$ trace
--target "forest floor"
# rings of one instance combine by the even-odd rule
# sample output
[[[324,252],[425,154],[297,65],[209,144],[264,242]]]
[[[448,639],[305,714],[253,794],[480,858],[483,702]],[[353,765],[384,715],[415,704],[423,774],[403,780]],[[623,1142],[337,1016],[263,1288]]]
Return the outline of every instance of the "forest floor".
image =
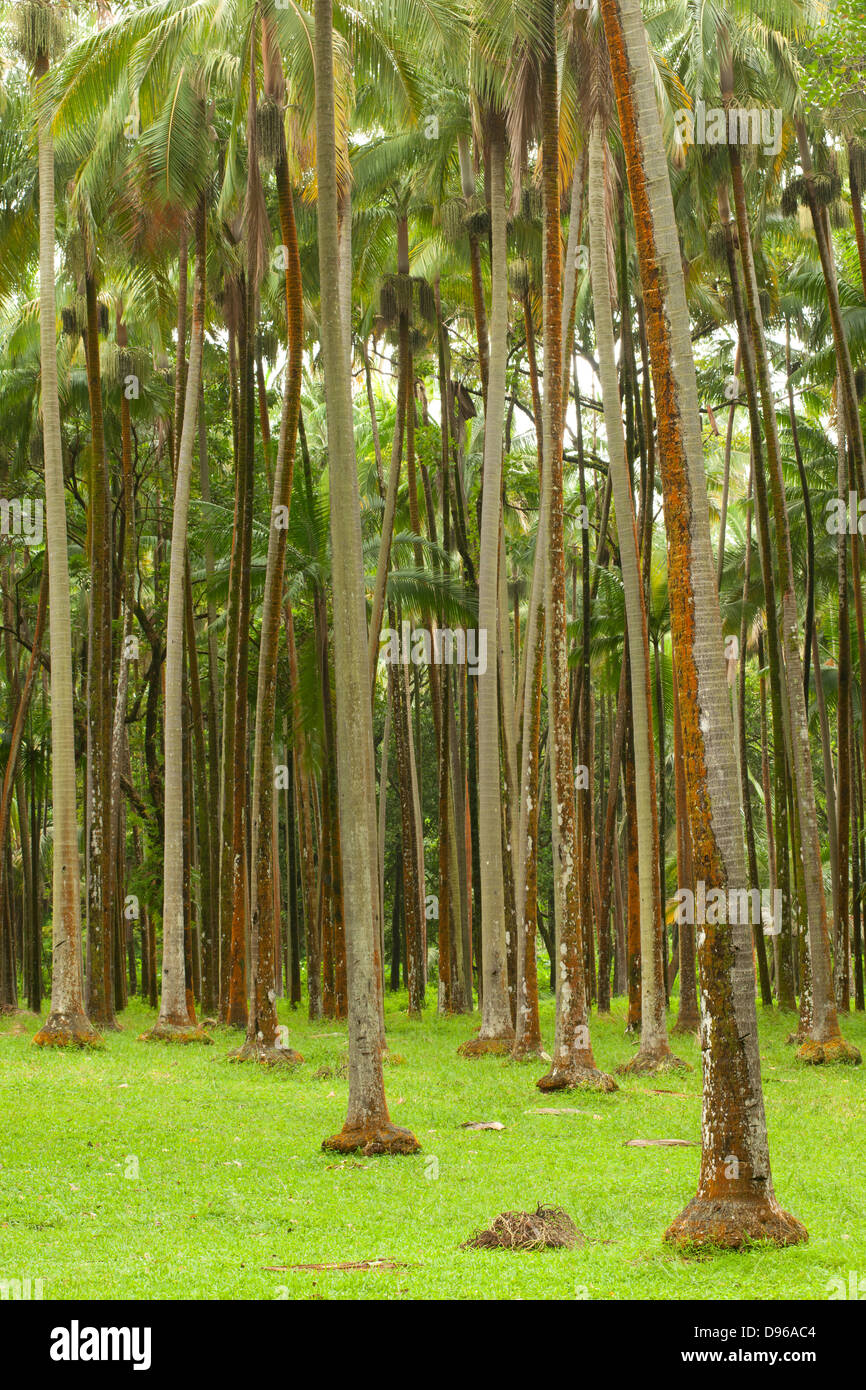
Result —
[[[760,1021],[762,1062],[775,1189],[783,1205],[807,1224],[808,1245],[687,1259],[662,1244],[664,1229],[695,1191],[700,1157],[700,1067],[696,1039],[675,1038],[676,1050],[694,1069],[657,1078],[621,1079],[618,1093],[541,1095],[533,1085],[545,1064],[457,1058],[457,1046],[477,1028],[478,1017],[439,1018],[430,1007],[421,1026],[407,1020],[405,995],[388,995],[385,1003],[392,1060],[385,1073],[392,1118],[415,1131],[423,1150],[417,1157],[342,1157],[321,1151],[321,1140],[342,1128],[348,1081],[315,1072],[339,1067],[347,1048],[346,1026],[279,1009],[305,1065],[277,1073],[224,1060],[238,1035],[215,1029],[213,1047],[139,1043],[152,1014],[136,1004],[122,1016],[123,1032],[108,1035],[104,1051],[93,1054],[42,1052],[29,1045],[38,1021],[26,1013],[0,1021],[0,1278],[42,1278],[45,1299],[180,1298],[828,1299],[834,1280],[866,1277],[866,1069],[799,1065],[786,1041],[793,1018],[764,1010]],[[563,1206],[587,1240],[581,1248],[530,1252],[461,1249],[461,1242],[507,1208],[532,1210],[540,1203]],[[609,1071],[632,1055],[637,1043],[624,1033],[624,1002],[617,1001],[611,1018],[591,1020],[597,1064]],[[851,1014],[842,1029],[866,1054],[866,1019]],[[688,1140],[694,1147],[627,1147],[636,1138]],[[499,1121],[499,1132],[460,1128],[466,1121]],[[543,1005],[544,1036],[552,1043],[553,1003]],[[390,1262],[349,1270],[320,1267],[374,1261]]]

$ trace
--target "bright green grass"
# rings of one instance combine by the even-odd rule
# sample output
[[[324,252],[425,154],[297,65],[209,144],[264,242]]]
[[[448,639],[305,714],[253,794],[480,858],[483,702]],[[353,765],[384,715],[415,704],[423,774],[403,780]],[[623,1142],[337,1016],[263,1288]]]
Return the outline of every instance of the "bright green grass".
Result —
[[[676,1050],[696,1068],[684,1077],[623,1081],[618,1094],[542,1096],[533,1086],[544,1065],[458,1059],[456,1049],[478,1020],[441,1019],[429,1008],[422,1025],[408,1022],[401,995],[387,1000],[390,1050],[406,1060],[385,1069],[392,1116],[415,1131],[423,1150],[419,1156],[344,1159],[321,1152],[321,1140],[341,1128],[346,1110],[347,1081],[313,1078],[317,1067],[337,1061],[346,1047],[345,1025],[310,1022],[281,1008],[306,1065],[283,1075],[224,1062],[236,1035],[217,1031],[213,1047],[180,1047],[136,1041],[152,1015],[135,1005],[100,1054],[42,1052],[29,1044],[37,1022],[26,1015],[0,1022],[0,1278],[43,1278],[45,1298],[594,1298],[826,1299],[828,1278],[866,1275],[866,1068],[802,1068],[785,1042],[792,1018],[762,1015],[762,1060],[775,1184],[780,1199],[810,1230],[808,1246],[686,1260],[661,1244],[665,1226],[696,1190],[699,1148],[626,1149],[624,1141],[637,1137],[700,1140],[700,1075],[695,1040],[676,1038]],[[589,1240],[582,1250],[537,1253],[461,1251],[460,1242],[503,1209],[533,1208],[539,1202],[562,1204]],[[592,1023],[598,1065],[611,1069],[633,1052],[619,1007],[611,1019]],[[398,1270],[269,1272],[264,1266],[374,1259],[405,1262]],[[864,1018],[843,1021],[848,1037],[866,1051]],[[472,1132],[459,1127],[466,1120],[500,1120],[503,1132]],[[575,1106],[577,1115],[536,1114],[544,1106]],[[544,1007],[545,1034],[552,1036],[552,1005]]]

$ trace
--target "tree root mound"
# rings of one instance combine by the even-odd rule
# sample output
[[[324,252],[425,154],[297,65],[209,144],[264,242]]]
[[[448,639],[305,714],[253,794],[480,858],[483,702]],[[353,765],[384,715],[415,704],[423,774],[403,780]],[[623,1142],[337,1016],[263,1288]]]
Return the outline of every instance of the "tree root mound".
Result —
[[[655,1075],[678,1071],[693,1071],[690,1064],[679,1058],[669,1050],[651,1053],[639,1051],[631,1060],[617,1067],[616,1072],[620,1075],[638,1074]]]
[[[478,1230],[460,1245],[462,1249],[506,1249],[532,1251],[547,1249],[572,1249],[585,1243],[585,1238],[568,1214],[560,1208],[539,1205],[534,1212],[506,1211],[495,1217],[489,1227]]]
[[[675,1035],[691,1035],[698,1034],[700,1030],[700,1020],[696,1015],[693,1017],[687,1017],[682,1019],[678,1019],[671,1029],[671,1033]]]
[[[41,1047],[73,1047],[95,1049],[104,1048],[104,1040],[83,1013],[67,1014],[52,1012],[45,1023],[33,1037],[32,1044]]]
[[[323,1141],[322,1148],[326,1152],[349,1153],[360,1152],[367,1156],[382,1154],[396,1154],[409,1155],[420,1151],[420,1143],[410,1130],[396,1126],[389,1122],[365,1126],[346,1126],[337,1134]]]
[[[176,1025],[158,1019],[151,1029],[139,1036],[139,1041],[155,1041],[179,1044],[201,1043],[207,1045],[213,1045],[213,1039],[205,1032],[201,1026],[188,1024]]]
[[[458,1047],[457,1055],[466,1058],[474,1058],[490,1055],[511,1055],[514,1038],[502,1037],[485,1038],[476,1036],[467,1040]]]
[[[795,1055],[797,1060],[813,1065],[828,1064],[838,1064],[857,1065],[862,1062],[862,1056],[858,1048],[840,1036],[824,1041],[817,1041],[807,1036]]]
[[[268,1044],[256,1039],[246,1041],[241,1047],[229,1053],[226,1060],[235,1063],[252,1061],[268,1067],[295,1067],[304,1062],[303,1055],[292,1049]]]
[[[536,1087],[544,1093],[565,1090],[592,1090],[607,1093],[616,1092],[619,1088],[613,1077],[593,1066],[571,1062],[562,1065],[555,1063],[548,1072],[536,1082]]]
[[[775,1200],[760,1197],[731,1199],[703,1198],[696,1195],[673,1221],[665,1233],[664,1240],[683,1249],[741,1250],[763,1242],[784,1247],[806,1242],[809,1234],[802,1222],[782,1209]]]

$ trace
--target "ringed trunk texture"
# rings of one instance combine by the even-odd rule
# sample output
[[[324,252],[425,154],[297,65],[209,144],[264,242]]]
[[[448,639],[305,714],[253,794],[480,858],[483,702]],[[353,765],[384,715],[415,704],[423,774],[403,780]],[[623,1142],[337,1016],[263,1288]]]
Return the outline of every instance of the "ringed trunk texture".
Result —
[[[332,0],[315,0],[316,107],[319,267],[322,290],[321,323],[328,430],[336,691],[338,727],[352,734],[338,739],[338,788],[345,888],[349,1032],[349,1095],[347,1119],[342,1132],[324,1141],[323,1147],[340,1151],[411,1153],[420,1148],[414,1134],[391,1123],[385,1099],[380,1016],[381,977],[375,780],[375,766],[367,655],[367,633],[359,492],[354,449],[351,386],[339,292],[338,198],[334,116],[333,19]]]
[[[544,322],[543,480],[540,524],[547,540],[545,584],[551,792],[556,928],[557,1011],[553,1060],[549,1072],[536,1083],[542,1091],[583,1087],[612,1091],[617,1089],[614,1080],[596,1068],[589,1034],[584,965],[584,938],[580,919],[574,773],[572,750],[566,621],[562,446],[562,261],[559,204],[559,118],[557,90],[556,7],[552,0],[543,0],[541,20],[541,57],[542,169],[544,217]]]
[[[460,1055],[509,1051],[514,1035],[508,989],[507,928],[502,841],[502,785],[500,765],[497,640],[499,604],[499,553],[503,424],[505,412],[508,292],[507,279],[505,162],[506,137],[504,116],[492,111],[489,120],[489,159],[492,281],[490,362],[486,397],[479,572],[479,631],[486,634],[489,656],[486,671],[478,673],[478,806],[481,883],[482,983],[482,1022],[479,1035],[460,1046]]]
[[[40,337],[46,527],[46,544],[49,560],[49,629],[51,704],[53,837],[52,962],[51,1006],[48,1019],[32,1040],[38,1045],[100,1046],[102,1041],[84,1012],[81,950],[80,875],[77,826],[70,597],[64,484],[56,350],[54,155],[49,117],[38,110],[39,232],[40,258]],[[36,82],[48,69],[47,57],[40,58],[35,65]]]
[[[653,824],[656,796],[647,614],[641,573],[634,503],[624,435],[614,345],[614,334],[607,252],[605,152],[601,121],[595,120],[590,143],[589,220],[592,290],[604,414],[621,562],[628,633],[628,658],[630,666],[638,870],[641,972],[641,1029],[639,1053],[620,1070],[653,1072],[684,1064],[673,1056],[667,1038],[658,871]]]
[[[285,288],[289,356],[275,468],[259,655],[253,766],[252,819],[251,950],[250,1011],[245,1042],[234,1055],[239,1060],[253,1059],[269,1065],[295,1064],[303,1060],[300,1054],[280,1044],[275,995],[275,940],[280,918],[275,906],[274,768],[273,763],[277,665],[288,519],[291,505],[295,454],[301,398],[303,331],[301,270],[284,135],[282,135],[277,174],[281,234],[288,253],[285,274]]]
[[[183,708],[184,628],[188,512],[202,363],[205,303],[205,207],[201,199],[196,213],[196,252],[188,380],[177,460],[167,612],[164,733],[165,743],[165,787],[163,881],[163,948],[160,1011],[156,1024],[143,1036],[145,1040],[212,1041],[195,1022],[191,993],[187,991],[185,956],[184,867],[183,825],[184,813],[182,712]]]
[[[722,627],[711,544],[697,393],[678,234],[640,0],[601,0],[633,208],[656,401],[670,581],[671,623],[676,663],[689,817],[696,877],[710,888],[746,888],[744,845],[739,815],[733,721],[726,688]],[[774,1196],[761,1085],[751,933],[748,924],[727,920],[718,925],[701,925],[698,942],[704,1071],[701,1169],[697,1194],[667,1230],[666,1239],[681,1245],[738,1247],[760,1238],[787,1245],[806,1239],[805,1227],[782,1210]]]

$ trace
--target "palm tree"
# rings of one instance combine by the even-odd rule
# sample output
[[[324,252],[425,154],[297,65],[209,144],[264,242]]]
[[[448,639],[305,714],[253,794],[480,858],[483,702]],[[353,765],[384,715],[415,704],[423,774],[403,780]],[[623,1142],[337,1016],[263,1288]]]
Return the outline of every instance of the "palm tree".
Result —
[[[793,564],[774,397],[755,270],[740,153],[735,143],[728,146],[741,258],[744,270],[744,291],[761,400],[776,532],[778,580],[781,592],[781,632],[791,751],[801,830],[801,853],[807,903],[812,989],[811,1036],[803,1043],[799,1056],[812,1062],[860,1062],[860,1053],[842,1037],[835,1005],[816,807],[800,649]],[[734,69],[730,35],[725,25],[718,25],[719,70],[724,109],[734,105]]]
[[[616,515],[625,602],[632,697],[631,702],[634,750],[640,913],[641,985],[641,1036],[639,1052],[622,1070],[654,1072],[687,1065],[672,1055],[667,1039],[658,868],[653,830],[656,793],[647,616],[639,553],[632,486],[624,439],[615,352],[607,251],[605,153],[601,116],[595,117],[590,144],[589,223],[594,313],[611,480]]]
[[[736,754],[732,715],[726,687],[721,620],[711,545],[696,383],[679,242],[652,71],[639,0],[600,0],[609,50],[635,224],[656,404],[667,539],[671,625],[676,665],[689,820],[696,877],[721,890],[746,888],[744,844],[738,808]],[[665,1238],[681,1245],[711,1244],[735,1248],[759,1238],[786,1246],[806,1239],[805,1226],[780,1208],[773,1190],[760,1072],[751,934],[748,924],[726,920],[717,925],[702,924],[698,948],[704,1063],[702,1160],[697,1194],[670,1226]]]
[[[102,1041],[84,1012],[81,951],[80,880],[77,824],[70,601],[62,446],[56,352],[54,153],[50,113],[40,102],[39,84],[49,68],[49,60],[62,41],[61,19],[48,0],[27,0],[16,13],[21,48],[33,71],[38,141],[39,199],[39,291],[43,441],[49,586],[51,681],[53,836],[53,946],[51,1006],[48,1018],[33,1040],[39,1046],[99,1046]]]
[[[500,529],[502,472],[502,428],[505,412],[508,310],[506,226],[506,135],[504,114],[492,101],[485,109],[485,121],[490,201],[492,290],[490,321],[490,346],[485,414],[479,573],[479,630],[486,635],[489,652],[496,653],[498,642]],[[502,786],[500,766],[499,663],[493,656],[478,677],[478,767],[479,845],[481,863],[482,999],[482,1023],[479,1035],[460,1046],[462,1056],[510,1051],[514,1034],[508,988],[504,870],[502,848]]]
[[[187,546],[187,524],[202,367],[206,285],[206,226],[204,196],[200,194],[195,216],[195,265],[189,359],[181,437],[177,456],[167,614],[165,689],[165,772],[163,938],[162,983],[159,1018],[144,1037],[148,1040],[213,1041],[196,1025],[194,1013],[190,1016],[185,963],[185,941],[186,927],[183,882],[184,875],[182,822],[184,805],[182,719]]]
[[[559,184],[559,127],[555,0],[543,0],[539,22],[539,55],[544,223],[544,323],[543,471],[540,525],[545,531],[546,660],[547,664],[555,907],[557,932],[557,995],[556,1032],[551,1070],[536,1083],[544,1091],[580,1087],[616,1091],[615,1081],[596,1067],[589,1034],[584,967],[584,939],[580,917],[574,775],[567,657],[562,456],[562,263]]]
[[[338,788],[345,890],[349,1031],[349,1098],[346,1122],[340,1133],[324,1141],[323,1147],[340,1151],[412,1153],[420,1147],[411,1131],[394,1126],[388,1114],[383,1078],[380,991],[378,859],[372,716],[367,678],[367,638],[358,482],[355,461],[350,378],[344,353],[349,334],[341,309],[335,116],[333,0],[315,0],[316,148],[321,325],[327,407],[334,609],[334,644],[338,729]]]
[[[274,480],[259,654],[253,765],[251,924],[252,938],[251,1007],[246,1040],[235,1058],[251,1057],[268,1063],[289,1064],[302,1060],[299,1053],[277,1044],[277,1017],[273,987],[275,930],[273,882],[274,858],[272,765],[276,706],[277,660],[283,590],[288,517],[292,493],[294,459],[301,399],[303,336],[301,271],[285,137],[284,114],[286,87],[272,26],[263,18],[262,40],[267,101],[276,104],[280,116],[276,167],[281,233],[286,250],[285,289],[289,352]],[[251,65],[250,159],[255,157],[255,63]]]

